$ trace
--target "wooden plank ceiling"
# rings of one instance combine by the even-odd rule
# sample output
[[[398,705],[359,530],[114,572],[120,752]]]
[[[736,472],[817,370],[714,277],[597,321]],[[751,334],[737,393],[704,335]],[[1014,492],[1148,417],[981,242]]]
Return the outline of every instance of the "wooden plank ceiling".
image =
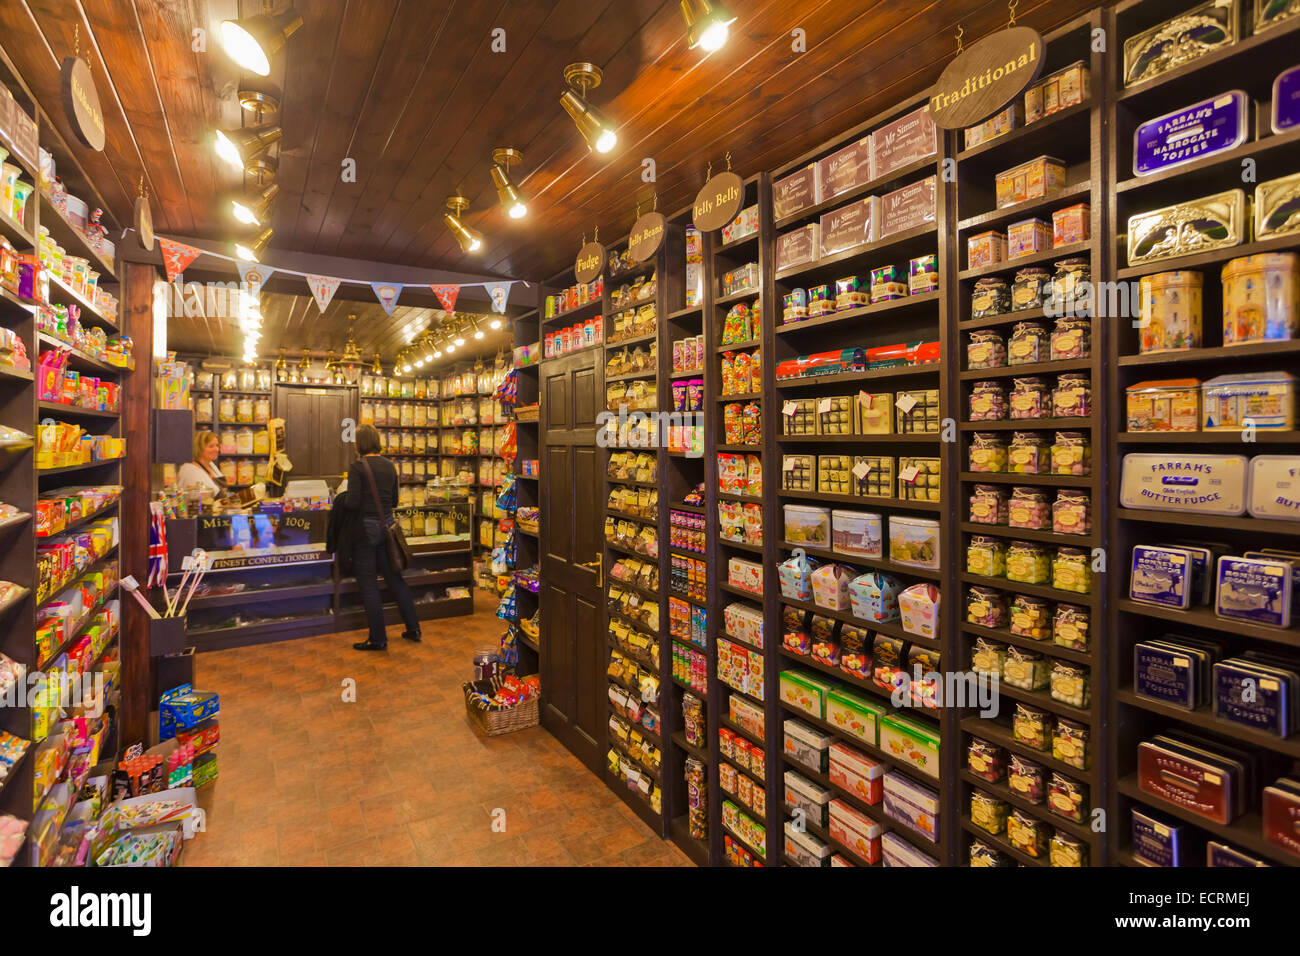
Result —
[[[531,279],[544,278],[570,266],[583,232],[613,241],[631,227],[637,196],[656,189],[661,212],[685,207],[702,184],[708,162],[720,169],[727,150],[741,175],[776,168],[862,120],[923,91],[952,57],[959,22],[968,43],[1006,24],[1006,0],[726,0],[737,20],[726,48],[710,56],[688,49],[678,0],[298,0],[305,23],[273,60],[272,78],[283,86],[282,126],[273,248],[371,261]],[[213,162],[211,131],[251,123],[235,100],[241,74],[216,41],[221,19],[263,11],[263,0],[3,0],[0,4],[0,44],[70,143],[58,96],[58,61],[72,52],[76,25],[98,86],[108,128],[105,152],[73,149],[116,219],[125,222],[141,175],[150,190],[158,233],[223,241],[241,235],[227,212],[229,197],[243,187],[238,176]],[[619,145],[607,158],[591,154],[558,102],[564,65],[578,59],[601,65],[606,80],[590,97],[619,127]],[[531,206],[527,220],[511,221],[499,210],[487,171],[495,146],[519,147],[525,159],[512,173]],[[485,251],[464,256],[441,220],[445,197],[459,189],[473,201],[467,221],[486,235]],[[1096,5],[1096,0],[1021,0],[1016,20],[1045,32]],[[658,181],[651,187],[641,181],[642,159],[654,159]],[[356,160],[356,182],[341,180],[343,160]],[[493,30],[505,30],[506,52],[492,51]],[[792,50],[792,30],[806,34],[806,52]],[[206,30],[207,50],[195,52],[195,29]],[[333,309],[327,326],[340,329]]]

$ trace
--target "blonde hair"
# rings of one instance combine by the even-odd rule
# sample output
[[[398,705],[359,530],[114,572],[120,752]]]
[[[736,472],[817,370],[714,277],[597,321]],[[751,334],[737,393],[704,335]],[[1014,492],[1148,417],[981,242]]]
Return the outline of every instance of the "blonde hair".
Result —
[[[204,430],[196,433],[194,438],[193,451],[193,460],[197,462],[201,461],[206,447],[211,440],[219,440],[218,436],[212,431]]]

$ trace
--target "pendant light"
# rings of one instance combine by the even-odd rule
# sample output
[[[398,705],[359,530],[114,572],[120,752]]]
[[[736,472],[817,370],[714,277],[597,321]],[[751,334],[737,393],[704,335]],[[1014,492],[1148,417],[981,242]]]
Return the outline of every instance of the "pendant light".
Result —
[[[446,208],[450,211],[444,214],[444,219],[449,228],[456,237],[462,251],[466,253],[478,252],[482,248],[483,242],[482,236],[475,230],[468,227],[462,222],[461,217],[469,207],[469,201],[464,196],[456,195],[446,198]]]
[[[280,187],[276,184],[272,184],[263,190],[255,201],[250,202],[247,197],[232,199],[231,204],[231,210],[234,217],[240,222],[246,225],[261,226],[268,216],[271,205],[278,194]]]
[[[382,375],[383,371],[380,359],[380,354],[375,351],[372,368],[372,373],[376,375]]]
[[[222,46],[230,57],[243,69],[261,76],[267,76],[270,71],[270,58],[284,46],[287,39],[303,25],[303,18],[294,9],[290,8],[279,14],[264,14],[242,19],[226,20],[221,23],[220,32]]]
[[[282,382],[287,380],[287,368],[283,353],[283,349],[279,349],[278,357],[274,365],[274,375],[276,380]]]
[[[574,63],[565,67],[563,75],[568,89],[562,94],[561,105],[573,120],[577,128],[586,140],[591,150],[602,154],[609,153],[617,143],[617,135],[612,125],[597,109],[586,102],[587,91],[600,85],[604,73],[592,63]]]
[[[489,328],[493,330],[499,330],[502,326],[502,322],[500,318],[494,317],[489,321]]]
[[[522,153],[514,148],[506,147],[499,147],[492,152],[493,164],[490,170],[492,180],[497,190],[500,203],[503,209],[510,218],[521,219],[527,215],[527,206],[511,179],[508,172],[510,167],[522,161]]]
[[[720,5],[711,3],[710,0],[680,0],[681,9],[687,25],[689,48],[694,49],[698,47],[708,53],[717,51],[727,42],[730,24],[735,21],[736,17]]]
[[[241,260],[254,263],[260,263],[259,256],[266,248],[273,234],[273,230],[268,227],[260,232],[251,243],[236,242],[235,247],[235,254]]]

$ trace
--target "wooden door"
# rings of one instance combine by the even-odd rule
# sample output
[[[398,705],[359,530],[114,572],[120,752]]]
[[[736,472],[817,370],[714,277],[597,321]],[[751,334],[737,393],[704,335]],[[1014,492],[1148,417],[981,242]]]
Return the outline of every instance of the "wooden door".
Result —
[[[352,448],[342,443],[343,421],[349,418],[357,420],[357,394],[355,389],[293,386],[278,385],[276,390],[274,416],[285,419],[286,451],[294,466],[289,479],[325,478],[333,488],[354,456]]]
[[[603,545],[602,504],[604,453],[596,444],[596,416],[603,407],[603,371],[593,351],[546,363],[542,368],[540,382],[542,479],[541,569],[543,634],[542,675],[544,725],[595,772],[601,772],[606,734],[603,591],[601,576]]]

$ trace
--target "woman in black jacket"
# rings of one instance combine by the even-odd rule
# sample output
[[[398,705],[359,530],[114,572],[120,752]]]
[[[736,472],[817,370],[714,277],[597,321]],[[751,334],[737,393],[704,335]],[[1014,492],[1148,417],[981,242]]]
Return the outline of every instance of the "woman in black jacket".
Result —
[[[354,649],[366,651],[387,650],[383,603],[377,579],[381,572],[396,601],[406,628],[401,636],[412,641],[421,641],[420,627],[411,590],[398,570],[391,566],[387,554],[385,529],[392,520],[392,512],[398,500],[398,474],[393,464],[381,454],[382,445],[378,431],[372,425],[360,425],[356,431],[356,450],[360,457],[349,466],[346,492],[336,499],[336,506],[351,512],[360,520],[351,525],[352,534],[340,535],[340,559],[344,549],[350,550],[352,568],[366,612],[369,630],[368,640],[353,645]],[[376,491],[381,511],[376,511],[375,503]],[[351,549],[346,549],[347,538],[351,538]]]

